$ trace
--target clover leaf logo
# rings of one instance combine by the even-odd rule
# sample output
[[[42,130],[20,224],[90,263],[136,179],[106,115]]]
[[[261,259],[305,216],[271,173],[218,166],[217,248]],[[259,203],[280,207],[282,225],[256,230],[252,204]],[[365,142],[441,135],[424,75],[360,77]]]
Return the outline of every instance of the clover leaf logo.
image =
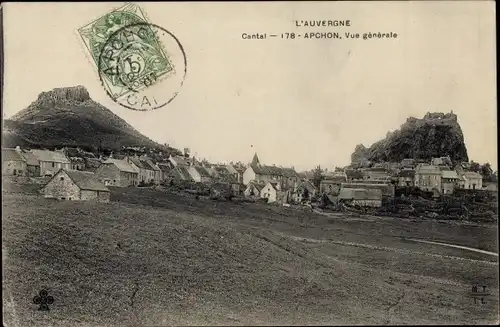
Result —
[[[39,294],[34,297],[33,300],[34,304],[40,305],[39,306],[38,310],[43,311],[48,311],[50,310],[48,305],[54,303],[54,298],[51,296],[49,296],[47,291],[43,289],[44,290],[39,291]]]

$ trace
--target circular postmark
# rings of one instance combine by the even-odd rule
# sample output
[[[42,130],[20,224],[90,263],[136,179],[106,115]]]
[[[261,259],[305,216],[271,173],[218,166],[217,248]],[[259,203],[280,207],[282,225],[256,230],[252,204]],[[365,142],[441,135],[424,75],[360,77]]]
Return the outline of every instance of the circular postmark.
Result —
[[[146,111],[158,109],[170,103],[177,95],[184,82],[187,72],[187,59],[183,47],[177,38],[170,32],[155,24],[140,22],[127,25],[113,32],[102,46],[98,62],[98,71],[100,80],[106,92],[115,102],[128,109],[140,111]]]

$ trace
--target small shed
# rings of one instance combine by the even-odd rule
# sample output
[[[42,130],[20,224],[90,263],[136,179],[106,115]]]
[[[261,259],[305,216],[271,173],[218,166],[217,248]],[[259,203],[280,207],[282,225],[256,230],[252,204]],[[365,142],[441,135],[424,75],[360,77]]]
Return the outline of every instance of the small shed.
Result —
[[[95,174],[91,172],[72,170],[60,169],[40,190],[41,194],[43,194],[45,198],[54,198],[64,200],[95,200],[101,202],[110,202],[110,190],[102,183],[98,179]]]

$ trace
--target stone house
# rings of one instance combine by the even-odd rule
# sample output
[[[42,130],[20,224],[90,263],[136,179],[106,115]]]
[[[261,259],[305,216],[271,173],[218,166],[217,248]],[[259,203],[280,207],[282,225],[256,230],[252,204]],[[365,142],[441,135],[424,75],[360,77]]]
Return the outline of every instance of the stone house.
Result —
[[[338,177],[342,178],[347,179],[347,175],[345,171],[345,170],[339,168],[335,168],[335,170],[333,172],[333,176],[332,176],[333,178]]]
[[[41,176],[51,176],[60,170],[60,169],[71,170],[71,162],[66,156],[63,151],[54,151],[33,149],[31,152],[36,157],[39,162],[40,166],[40,172]]]
[[[442,170],[441,173],[442,173],[441,180],[441,193],[444,194],[451,194],[455,191],[453,190],[458,186],[460,179],[460,178],[455,170]]]
[[[400,186],[414,186],[415,184],[415,170],[411,169],[404,169],[398,172],[398,181],[397,185]]]
[[[85,157],[84,159],[85,165],[85,169],[83,170],[88,171],[95,172],[102,162],[102,160],[98,158],[91,158]]]
[[[161,177],[161,170],[151,159],[147,158],[140,158],[140,160],[143,165],[147,171],[149,180],[149,182],[157,185],[160,183]]]
[[[30,151],[22,150],[18,149],[20,150],[20,154],[23,156],[26,161],[27,171],[27,176],[34,177],[40,177],[40,164],[38,160],[35,155],[31,152]]]
[[[335,194],[333,195],[339,194],[342,183],[346,183],[348,178],[344,177],[338,176],[330,179],[325,179],[320,181],[320,193],[325,194]]]
[[[483,183],[483,190],[488,192],[492,192],[493,193],[498,192],[498,184],[496,183]]]
[[[463,173],[458,183],[459,187],[465,189],[481,189],[483,188],[482,181],[482,175],[478,173],[469,171]]]
[[[199,166],[190,166],[186,168],[188,169],[187,170],[192,179],[196,182],[203,183],[209,183],[212,181],[212,177],[205,167]]]
[[[309,181],[306,180],[299,182],[294,189],[292,193],[291,198],[295,203],[299,203],[303,201],[304,200],[310,200],[315,197],[317,193],[317,188]]]
[[[137,156],[133,157],[130,157],[126,156],[124,160],[138,173],[138,183],[148,183],[150,177],[150,173],[145,167],[143,163]]]
[[[125,187],[138,185],[138,172],[129,164],[124,160],[110,158],[106,160],[96,169],[95,174],[97,177],[104,185],[111,186]]]
[[[160,170],[160,182],[164,182],[168,180],[170,172],[172,169],[172,165],[169,163],[158,163],[157,165]]]
[[[151,159],[144,158],[140,158],[136,156],[134,157],[126,157],[124,160],[135,169],[138,173],[138,183],[148,183],[159,184],[160,180],[161,170],[152,163]]]
[[[85,162],[83,158],[79,157],[70,157],[71,167],[72,170],[85,170]]]
[[[365,207],[382,207],[382,194],[381,190],[377,189],[348,188],[346,188],[341,190],[341,191],[337,198],[338,201],[344,203],[351,205],[357,205]]]
[[[178,166],[173,168],[172,168],[168,174],[168,179],[172,181],[193,181],[189,172],[188,171],[186,166]]]
[[[243,175],[243,184],[246,185],[252,181],[263,182],[261,183],[274,182],[279,182],[287,188],[293,188],[300,178],[293,168],[287,168],[272,166],[268,166],[257,164],[248,167],[245,171]]]
[[[363,179],[367,180],[371,180],[386,179],[390,176],[386,168],[382,166],[380,167],[376,167],[368,168],[362,171]]]
[[[270,203],[276,202],[278,199],[278,193],[280,189],[279,183],[273,182],[267,182],[263,188],[262,188],[260,193],[260,197],[263,198],[267,199],[267,202]]]
[[[225,168],[228,172],[230,174],[235,178],[237,183],[240,184],[242,184],[242,180],[244,169],[241,173],[232,165],[225,165]]]
[[[347,181],[348,183],[363,179],[363,175],[361,171],[356,169],[347,169],[345,172],[347,177]]]
[[[52,176],[52,177],[40,190],[41,194],[46,198],[52,198],[64,200],[95,200],[99,202],[110,202],[110,190],[102,183],[98,180],[94,173],[91,172],[61,169]]]
[[[260,193],[262,189],[265,185],[264,184],[260,184],[256,182],[250,182],[247,186],[243,193],[245,197],[254,198],[260,198]]]
[[[441,171],[437,166],[431,165],[422,164],[417,166],[415,177],[415,186],[419,187],[421,190],[428,191],[436,192],[440,193],[442,188],[441,183],[441,179],[442,175]]]
[[[416,168],[416,160],[411,158],[406,158],[401,161],[401,168],[414,169]]]
[[[395,186],[396,185],[377,182],[363,181],[365,182],[347,183],[342,183],[341,187],[341,191],[344,189],[362,189],[371,190],[375,189],[380,190],[383,197],[394,197],[395,195]]]
[[[452,166],[453,164],[450,157],[448,156],[444,157],[432,158],[431,161],[431,165],[438,166]]]
[[[26,160],[21,154],[18,150],[11,148],[2,148],[2,175],[19,176],[25,176],[28,174],[27,169],[27,165]]]
[[[228,169],[228,166],[224,165],[214,166],[210,169],[212,171],[211,175],[213,179],[219,183],[229,185],[234,195],[235,194],[239,194],[241,190],[240,189],[240,184],[238,181],[238,173],[234,170]],[[205,169],[209,170],[208,168]]]
[[[183,156],[174,156],[170,155],[168,159],[168,161],[174,166],[172,167],[183,166],[190,166],[194,164],[193,160],[194,159]]]
[[[227,167],[228,171],[232,174],[237,174],[237,180],[240,185],[243,184],[243,175],[246,169],[246,167],[241,164],[235,164],[233,165],[227,165]]]

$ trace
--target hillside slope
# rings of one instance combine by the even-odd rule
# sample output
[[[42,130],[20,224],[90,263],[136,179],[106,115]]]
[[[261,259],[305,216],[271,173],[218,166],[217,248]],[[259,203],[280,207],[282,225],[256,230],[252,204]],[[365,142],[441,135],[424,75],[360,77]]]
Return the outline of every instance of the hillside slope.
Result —
[[[142,146],[161,149],[165,147],[153,141],[140,133],[124,120],[114,114],[111,110],[92,100],[86,88],[82,86],[57,88],[50,91],[41,93],[36,100],[27,107],[16,114],[10,119],[4,121],[4,146],[44,147],[63,146],[84,146],[94,148],[98,147],[115,150],[119,149],[123,146]]]
[[[449,156],[455,162],[464,162],[468,161],[468,157],[463,135],[462,131],[455,114],[451,113],[446,114],[440,113],[429,113],[422,119],[411,117],[402,125],[400,129],[393,132],[388,133],[385,138],[373,144],[368,148],[361,144],[357,146],[351,157],[351,162],[358,162],[364,159],[374,162],[399,162],[403,159],[410,158],[429,160],[434,157]]]
[[[490,323],[498,317],[498,291],[483,305],[475,305],[465,293],[479,280],[495,291],[498,286],[496,257],[401,241],[401,236],[434,238],[457,242],[472,240],[495,246],[496,231],[494,227],[477,227],[442,224],[435,222],[406,222],[402,220],[349,220],[342,217],[331,218],[305,211],[275,206],[218,202],[173,195],[154,190],[131,188],[112,188],[112,203],[49,201],[44,199],[10,194],[5,196],[3,225],[4,239],[4,321],[7,326],[101,326],[236,325],[295,325],[424,324],[467,324]],[[31,300],[42,286],[56,299],[49,314],[39,313]]]

